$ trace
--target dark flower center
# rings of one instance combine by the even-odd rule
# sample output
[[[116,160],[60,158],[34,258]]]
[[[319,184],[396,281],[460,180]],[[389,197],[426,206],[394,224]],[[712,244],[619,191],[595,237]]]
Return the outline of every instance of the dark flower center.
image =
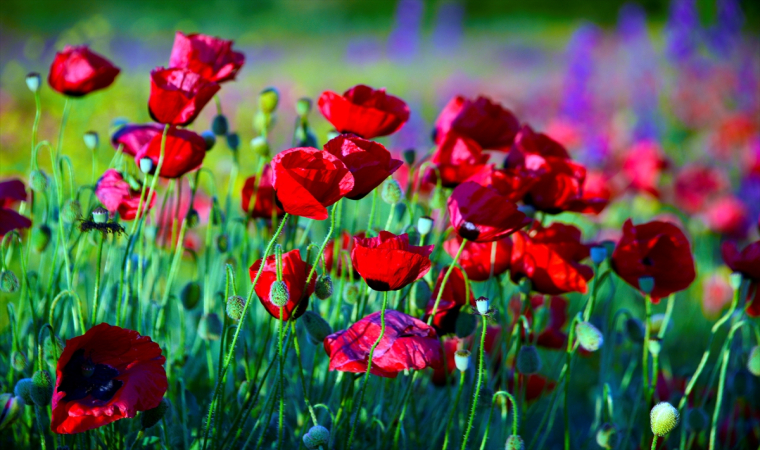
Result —
[[[477,239],[480,233],[476,225],[470,222],[466,221],[461,224],[458,233],[462,238],[473,241]]]
[[[123,381],[113,379],[119,375],[119,371],[108,365],[94,363],[90,358],[85,357],[84,349],[79,349],[74,353],[69,361],[63,369],[62,379],[57,390],[66,394],[62,401],[68,401],[79,400],[89,396],[102,401],[109,401],[123,384]]]
[[[642,264],[646,266],[650,267],[654,265],[653,261],[648,257],[646,257],[642,260]]]

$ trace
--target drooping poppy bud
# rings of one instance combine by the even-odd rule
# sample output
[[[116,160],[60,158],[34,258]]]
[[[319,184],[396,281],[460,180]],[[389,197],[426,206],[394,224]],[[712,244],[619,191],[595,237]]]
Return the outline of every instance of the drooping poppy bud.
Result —
[[[32,383],[31,396],[34,404],[40,407],[45,407],[50,404],[53,396],[53,381],[48,370],[40,370],[35,372],[32,378]]]
[[[232,319],[237,321],[241,319],[244,308],[246,303],[246,299],[240,296],[230,296],[227,300],[226,309],[227,315]]]
[[[301,319],[306,329],[309,340],[312,344],[317,345],[321,344],[327,336],[331,334],[332,332],[330,325],[318,313],[311,311],[306,311]]]
[[[661,402],[653,407],[650,413],[650,422],[652,431],[655,436],[661,437],[665,436],[678,426],[680,420],[678,411],[669,402]]]
[[[536,373],[541,369],[541,359],[536,347],[529,345],[522,345],[517,356],[517,364],[516,364],[518,372],[524,375],[528,375]]]

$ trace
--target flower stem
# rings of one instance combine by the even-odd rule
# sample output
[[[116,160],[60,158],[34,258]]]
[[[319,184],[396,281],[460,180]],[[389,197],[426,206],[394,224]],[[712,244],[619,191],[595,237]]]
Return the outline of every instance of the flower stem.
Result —
[[[371,207],[368,221],[367,230],[368,233],[371,232],[374,224],[374,219],[378,194],[378,188],[373,190]]]
[[[105,237],[100,233],[97,257],[97,266],[96,271],[93,303],[93,307],[91,317],[91,326],[94,326],[97,319],[97,313],[99,304],[100,292],[101,271],[102,253]]]
[[[460,379],[457,391],[455,397],[454,402],[451,407],[446,423],[446,427],[444,436],[444,440],[442,449],[446,450],[448,443],[451,425],[458,405],[464,383],[465,375],[465,371],[460,371]]]
[[[652,393],[650,389],[649,360],[649,351],[648,346],[651,335],[651,318],[652,314],[651,307],[651,297],[648,293],[644,298],[645,304],[645,334],[642,346],[642,371],[643,391],[644,391],[647,408],[651,406],[651,401]]]
[[[480,343],[480,352],[476,386],[474,391],[472,405],[461,448],[461,450],[465,450],[466,448],[476,412],[482,381],[484,377],[483,370],[484,366],[485,340],[487,328],[487,318],[484,314],[482,317],[482,327]],[[463,243],[458,254],[461,253],[465,240],[463,240]],[[442,285],[441,292],[444,290]]]
[[[432,322],[437,312],[439,304],[443,294],[446,285],[449,278],[463,251],[465,245],[468,241],[463,238],[460,246],[453,260],[445,274],[443,279],[439,290],[431,313],[427,321],[427,325],[431,325]]]
[[[483,439],[482,438],[480,450],[485,450],[485,447],[488,437],[493,410],[497,400],[498,396],[502,395],[507,397],[511,403],[513,414],[512,435],[518,435],[519,420],[519,416],[517,408],[517,402],[512,395],[505,391],[499,391],[494,394],[492,403],[489,414],[489,418],[486,424],[486,427]]]
[[[284,363],[283,340],[284,320],[283,322],[284,308],[281,305],[279,312],[278,349],[279,369],[279,401],[278,424],[278,449],[282,450],[283,432],[284,400]]]
[[[298,372],[302,387],[304,398],[305,403],[309,411],[312,421],[314,425],[318,425],[317,417],[308,397],[308,392],[306,388],[305,378],[303,374],[303,368],[301,360],[300,349],[297,336],[295,321],[291,322],[291,330],[294,341],[295,348],[299,370]]]
[[[731,352],[730,343],[735,333],[744,323],[743,321],[739,321],[731,327],[730,331],[729,331],[723,351],[718,388],[715,407],[713,414],[709,440],[709,450],[714,450],[716,441],[718,422],[720,415],[721,406],[724,392],[727,370]]]

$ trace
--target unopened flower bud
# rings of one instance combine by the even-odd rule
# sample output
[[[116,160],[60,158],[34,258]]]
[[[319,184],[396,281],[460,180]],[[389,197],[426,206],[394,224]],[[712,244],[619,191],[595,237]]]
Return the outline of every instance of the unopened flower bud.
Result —
[[[21,398],[8,393],[0,394],[0,430],[4,429],[14,422],[23,410],[24,403]]]
[[[49,336],[45,338],[43,346],[45,354],[51,357],[55,360],[59,358],[63,351],[64,347],[64,342],[57,336],[51,337]]]
[[[50,404],[53,394],[53,381],[48,371],[46,370],[41,370],[36,372],[35,372],[32,378],[32,382],[31,397],[35,405],[40,407],[44,407]]]
[[[404,150],[403,155],[404,160],[409,166],[413,166],[416,160],[416,153],[415,149],[411,148]]]
[[[28,364],[28,360],[26,356],[23,352],[19,351],[13,351],[10,356],[11,366],[17,371],[22,372],[26,369]]]
[[[249,395],[249,386],[254,385],[247,380],[244,380],[240,385],[237,391],[237,396],[236,394],[238,405],[242,407]]]
[[[525,445],[523,439],[518,435],[511,435],[507,440],[505,446],[505,450],[525,450]]]
[[[424,236],[430,233],[434,224],[434,220],[428,216],[423,216],[418,219],[417,224],[417,229],[420,234]]]
[[[670,403],[662,402],[653,407],[650,413],[650,423],[653,434],[659,437],[664,437],[675,428],[676,428],[679,422],[679,415],[677,410]]]
[[[747,368],[755,377],[760,377],[760,346],[756,345],[751,350],[748,359],[747,364]]]
[[[95,151],[99,146],[99,136],[97,132],[93,131],[89,131],[83,134],[83,139],[86,147],[90,150]]]
[[[278,105],[279,99],[279,93],[277,89],[273,87],[268,87],[262,91],[259,95],[259,108],[264,112],[268,114],[273,113],[276,109]]]
[[[595,265],[599,265],[606,260],[607,256],[607,249],[603,246],[595,246],[590,249],[590,256],[592,261]]]
[[[709,418],[707,414],[703,409],[698,407],[691,409],[687,412],[686,419],[686,423],[689,429],[690,429],[697,433],[706,429],[709,425]]]
[[[198,331],[200,337],[205,340],[218,340],[221,336],[223,325],[219,317],[216,313],[210,313],[202,316],[199,324]]]
[[[475,317],[471,314],[459,313],[456,319],[455,326],[455,333],[457,337],[462,338],[466,338],[470,336],[474,333],[477,326],[477,321]]]
[[[216,240],[217,248],[220,253],[224,253],[228,251],[229,245],[229,239],[227,235],[223,233],[218,236]]]
[[[283,307],[288,304],[289,298],[289,291],[287,285],[282,281],[274,281],[271,285],[269,295],[270,300],[275,306],[279,307]]]
[[[541,361],[540,356],[536,348],[531,345],[523,345],[518,353],[516,364],[518,372],[524,375],[529,375],[537,373],[541,367]]]
[[[639,343],[643,342],[645,334],[645,328],[643,323],[638,319],[631,317],[626,320],[625,324],[625,328],[626,334],[630,340],[634,342]]]
[[[298,115],[302,117],[307,116],[310,112],[312,107],[312,103],[311,99],[303,97],[297,100],[296,105],[296,111]]]
[[[25,81],[30,91],[34,93],[38,92],[41,84],[41,77],[39,73],[35,72],[31,72],[26,75]]]
[[[322,343],[326,337],[332,333],[330,325],[317,313],[313,311],[306,311],[301,318],[301,320],[305,327],[307,332],[307,336],[310,342],[315,345],[318,345]]]
[[[32,241],[32,245],[35,250],[40,253],[44,252],[50,242],[52,233],[50,228],[46,224],[42,224],[33,228],[31,237]]]
[[[303,437],[303,442],[307,449],[312,450],[316,450],[321,446],[326,449],[329,444],[330,436],[329,430],[324,427],[319,425],[314,425],[316,426],[311,427],[307,433]]]
[[[81,205],[77,200],[73,200],[69,199],[64,204],[62,210],[61,216],[64,222],[68,223],[72,223],[80,218],[82,214],[81,211]]]
[[[216,142],[216,136],[214,132],[210,130],[206,130],[201,133],[201,137],[204,139],[205,143],[205,149],[207,152],[209,151],[215,146]]]
[[[479,297],[476,301],[476,306],[477,310],[481,315],[485,315],[488,314],[490,307],[490,299],[486,297],[482,296],[484,297]]]
[[[18,279],[14,272],[10,270],[5,270],[0,273],[0,291],[6,293],[13,293],[18,291],[20,284]]]
[[[642,293],[647,294],[651,294],[654,288],[654,278],[649,276],[645,276],[638,279],[639,288]]]
[[[593,325],[589,322],[585,321],[577,323],[576,328],[576,333],[577,339],[581,347],[586,350],[592,352],[597,351],[603,344],[603,334]]]
[[[333,293],[333,285],[331,277],[328,275],[323,275],[318,278],[316,282],[315,289],[315,294],[320,300],[324,300],[330,298]]]
[[[392,178],[388,178],[383,184],[381,194],[383,201],[390,205],[394,205],[400,202],[403,196],[403,192],[398,182]]]
[[[226,138],[227,144],[230,149],[234,151],[237,151],[240,145],[240,140],[239,136],[236,132],[232,132],[228,134],[227,134]]]
[[[346,303],[351,304],[355,304],[358,300],[360,293],[359,286],[355,283],[346,283],[343,290],[343,298]]]
[[[155,407],[142,412],[141,415],[141,426],[143,430],[150,428],[157,424],[164,416],[168,408],[168,402],[166,399],[162,398],[158,405]]]
[[[200,300],[202,288],[200,283],[195,281],[189,281],[183,288],[180,294],[180,298],[183,305],[187,310],[193,310]]]
[[[730,284],[733,290],[737,290],[741,287],[742,279],[743,281],[743,276],[741,272],[735,272],[731,274],[729,278]]]
[[[26,405],[30,405],[30,406],[35,404],[31,396],[32,386],[33,388],[33,383],[31,378],[24,378],[19,380],[16,384],[14,388],[14,392],[15,396],[22,398]]]
[[[245,298],[240,296],[234,295],[227,298],[226,311],[228,316],[232,319],[237,321],[241,319],[246,302]]]
[[[30,174],[30,185],[33,191],[40,193],[44,192],[48,186],[48,179],[46,175],[42,171],[38,170],[33,170]]]
[[[263,136],[257,136],[251,140],[250,144],[252,149],[254,153],[260,156],[269,156],[270,152],[270,148],[267,139]]]
[[[139,166],[142,173],[148,174],[152,173],[154,169],[154,164],[152,159],[147,157],[145,158],[141,158],[139,161]]]
[[[455,351],[454,357],[455,361],[455,365],[458,370],[462,372],[466,371],[469,368],[471,356],[471,352],[465,349]]]
[[[186,217],[187,224],[189,228],[193,228],[199,224],[200,218],[198,211],[193,208],[188,213]]]
[[[108,220],[109,216],[109,211],[102,207],[98,207],[94,209],[92,214],[94,223],[102,224],[104,223]]]
[[[228,122],[226,117],[222,114],[218,114],[213,118],[212,122],[211,131],[217,136],[223,136],[227,134],[229,130]]]
[[[605,449],[612,449],[616,448],[620,440],[620,436],[617,429],[613,424],[605,423],[598,429],[595,437],[597,444],[601,447]]]
[[[660,352],[662,347],[662,343],[660,339],[656,337],[653,337],[649,339],[648,345],[648,349],[649,353],[653,356],[658,356]]]

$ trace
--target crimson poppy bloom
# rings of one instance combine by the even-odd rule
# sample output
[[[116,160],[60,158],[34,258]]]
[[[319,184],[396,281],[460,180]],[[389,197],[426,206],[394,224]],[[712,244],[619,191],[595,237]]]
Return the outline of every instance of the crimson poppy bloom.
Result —
[[[458,261],[464,270],[470,281],[485,281],[489,279],[491,275],[496,276],[500,275],[509,269],[511,256],[512,244],[511,240],[507,237],[499,240],[487,243],[481,243],[469,241],[466,243]],[[443,243],[444,248],[449,255],[454,259],[462,243],[462,237],[456,236]]]
[[[177,30],[170,58],[169,67],[187,69],[200,75],[207,80],[219,83],[235,79],[237,73],[245,62],[244,54],[232,50],[233,41],[200,34],[191,34],[187,35]]]
[[[475,307],[475,297],[462,272],[458,267],[454,267],[444,288],[434,317],[432,323],[438,333],[442,335],[454,333],[456,322],[462,306],[469,304]],[[448,270],[448,266],[443,268],[439,274],[433,293],[426,307],[425,320],[432,314],[445,274]]]
[[[674,184],[674,196],[675,204],[688,213],[694,214],[703,210],[709,200],[729,187],[728,181],[723,173],[717,169],[708,165],[692,164],[681,169],[675,177]]]
[[[11,231],[18,229],[31,227],[31,220],[12,209],[11,208],[14,203],[18,201],[25,201],[27,197],[26,191],[23,182],[17,179],[13,179],[0,182],[0,238]]]
[[[522,167],[498,169],[491,165],[487,165],[464,181],[471,181],[480,184],[481,186],[493,188],[502,196],[514,202],[521,201],[531,188],[538,180],[534,174]]]
[[[306,280],[312,266],[301,259],[300,251],[296,249],[282,254],[282,281],[288,286],[289,298],[288,302],[283,308],[283,321],[298,318],[307,310],[310,295],[315,291],[316,276],[313,276],[307,287]],[[280,319],[280,308],[271,302],[269,295],[271,286],[277,279],[277,263],[275,255],[270,255],[262,267],[263,259],[257,261],[248,269],[252,282],[259,271],[263,271],[255,287],[255,291],[262,305],[276,319]]]
[[[325,220],[328,216],[327,207],[335,203],[353,190],[355,182],[354,177],[342,161],[330,153],[307,147],[286,150],[276,155],[271,163],[273,170],[273,185],[276,192],[276,197],[282,208],[287,213],[316,220]]]
[[[201,166],[206,154],[206,145],[203,137],[190,130],[170,127],[166,136],[163,164],[159,176],[166,178],[178,178],[187,173],[196,170]],[[150,141],[141,148],[135,156],[135,161],[139,168],[139,161],[144,158],[150,158],[153,162],[153,172],[157,169],[161,152],[161,145],[163,138],[163,133],[152,136]]]
[[[448,209],[452,226],[459,235],[467,240],[481,243],[496,241],[511,234],[529,224],[530,220],[525,214],[518,210],[517,205],[509,199],[498,194],[494,189],[482,186],[474,182],[469,181],[456,186],[448,200]]]
[[[366,139],[389,135],[395,132],[403,126],[409,118],[409,109],[405,102],[397,97],[386,94],[385,89],[376,90],[368,86],[359,84],[349,89],[342,96],[332,91],[324,91],[318,99],[318,105],[323,116],[341,133],[352,133]]]
[[[760,317],[760,289],[760,240],[747,245],[740,253],[735,242],[727,241],[721,245],[721,251],[724,261],[728,267],[735,272],[741,273],[743,277],[749,280],[750,285],[747,294],[747,303],[746,310],[748,315],[752,317]]]
[[[119,146],[121,145],[123,153],[134,156],[157,135],[161,136],[164,130],[164,125],[152,123],[150,124],[133,124],[125,125],[114,133],[111,139],[113,147],[118,150]]]
[[[534,314],[539,312],[548,305],[548,320],[535,339],[536,345],[544,348],[562,350],[566,349],[567,334],[562,330],[568,319],[568,301],[564,297],[552,295],[548,303],[544,295],[534,295],[530,297],[530,308],[525,308],[519,297],[513,297],[508,306],[513,316],[512,326],[515,327],[520,315],[524,314],[531,328],[533,328],[534,318]],[[528,337],[523,328],[522,333],[522,337],[528,341],[533,342],[534,338],[534,331]]]
[[[94,429],[123,418],[135,418],[136,412],[149,410],[159,405],[168,387],[164,366],[165,360],[160,347],[147,336],[142,336],[135,331],[102,323],[91,328],[83,335],[68,340],[58,360],[56,371],[56,383],[52,401],[51,430],[60,434],[72,434]]]
[[[323,255],[326,272],[332,272],[334,263],[336,264],[335,258],[336,243],[339,257],[335,270],[338,276],[343,275],[343,269],[345,262],[346,254],[350,259],[354,246],[354,239],[348,231],[343,230],[339,238],[337,244],[335,239],[331,240],[325,248]],[[352,270],[354,278],[360,277],[359,273],[349,264],[347,270]],[[365,238],[365,232],[361,231],[353,235],[360,238]]]
[[[385,332],[374,352],[370,373],[381,377],[394,378],[403,370],[421,370],[428,367],[436,368],[442,366],[442,357],[441,348],[435,330],[420,320],[395,310],[385,310]],[[363,318],[346,329],[327,336],[324,341],[324,348],[330,359],[329,370],[336,370],[344,372],[363,373],[367,370],[369,351],[381,333],[381,312],[377,311]]]
[[[450,132],[442,138],[430,161],[435,164],[438,170],[429,169],[426,175],[426,182],[436,183],[437,173],[440,174],[442,187],[454,187],[463,182],[484,168],[490,157],[488,154],[484,154],[479,144],[473,139]]]
[[[114,169],[108,169],[100,178],[96,185],[95,194],[104,207],[111,213],[118,212],[121,218],[125,220],[132,220],[136,218],[138,208],[140,203],[141,189],[133,189],[127,181],[125,181],[121,173]],[[149,188],[146,188],[142,209],[143,213],[152,208],[155,201],[155,193],[151,192]]]
[[[462,96],[458,96],[449,101],[439,115],[435,124],[435,143],[440,143],[448,133],[452,130],[458,134],[474,140],[484,149],[501,149],[511,146],[519,129],[519,121],[511,111],[485,97],[481,96],[474,100],[467,99]]]
[[[671,223],[656,221],[635,225],[629,218],[623,226],[623,234],[612,255],[612,267],[619,276],[633,287],[639,289],[639,278],[651,276],[654,280],[654,288],[650,295],[655,303],[661,298],[687,288],[694,280],[696,275],[689,241],[681,230]]]
[[[421,278],[429,271],[431,264],[429,257],[433,250],[434,246],[414,246],[409,244],[409,235],[405,234],[398,236],[386,231],[380,231],[379,236],[372,238],[354,237],[354,247],[351,253],[351,258],[354,269],[360,274],[370,288],[376,291],[393,291],[398,290]]]
[[[255,203],[253,205],[253,209],[251,212],[251,201],[256,184],[256,179],[255,175],[246,179],[242,191],[242,209],[252,217],[256,218],[271,219],[274,211],[278,215],[282,214],[282,209],[277,206],[275,200],[275,192],[273,184],[273,177],[271,167],[268,165],[263,168],[261,181],[258,187]]]
[[[702,216],[705,223],[711,231],[733,238],[741,239],[746,237],[747,231],[749,227],[749,220],[747,206],[738,198],[732,195],[726,195],[716,199],[708,204]]]
[[[357,200],[363,198],[404,164],[401,160],[393,159],[389,151],[382,145],[376,142],[349,135],[340,135],[325,144],[324,150],[342,161],[354,177],[354,188],[345,196],[350,199]]]
[[[593,276],[593,269],[579,262],[589,256],[589,248],[580,242],[581,232],[577,227],[556,222],[545,228],[536,221],[529,232],[521,231],[511,236],[513,242],[510,273],[513,282],[517,283],[526,276],[531,282],[533,291],[550,295],[555,295],[571,292],[577,292],[586,293],[588,283]]]
[[[63,51],[57,53],[51,66],[48,81],[53,89],[65,95],[73,97],[80,97],[90,93],[110,86],[120,72],[119,68],[115,66],[108,60],[102,56],[92,51],[86,46],[66,46]]]
[[[635,191],[639,191],[648,193],[656,197],[660,197],[659,182],[660,176],[664,170],[669,167],[669,163],[660,147],[657,143],[650,141],[641,141],[636,143],[624,153],[622,164],[622,173],[629,183],[628,189]]]
[[[151,84],[149,102],[149,112],[154,121],[164,124],[169,124],[181,126],[185,126],[193,122],[203,108],[212,98],[220,88],[218,84],[205,78],[197,73],[187,69],[177,68],[172,69],[158,68],[151,71]]]

